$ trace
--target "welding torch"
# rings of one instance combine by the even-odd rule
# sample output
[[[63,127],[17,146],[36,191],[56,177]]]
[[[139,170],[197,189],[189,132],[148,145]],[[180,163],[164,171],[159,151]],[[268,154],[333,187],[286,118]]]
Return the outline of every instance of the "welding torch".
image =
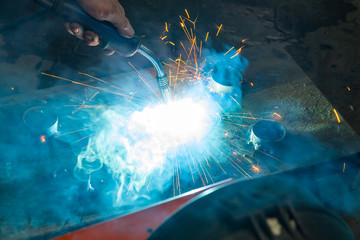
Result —
[[[163,100],[166,104],[171,98],[171,93],[168,79],[160,61],[152,51],[140,43],[140,39],[138,37],[126,38],[120,35],[114,26],[107,22],[100,21],[92,17],[83,10],[75,0],[33,0],[39,5],[61,17],[66,21],[79,23],[85,28],[93,30],[99,34],[100,42],[100,46],[104,49],[112,50],[124,57],[130,57],[137,53],[139,53],[148,59],[154,67],[157,73],[157,83]]]

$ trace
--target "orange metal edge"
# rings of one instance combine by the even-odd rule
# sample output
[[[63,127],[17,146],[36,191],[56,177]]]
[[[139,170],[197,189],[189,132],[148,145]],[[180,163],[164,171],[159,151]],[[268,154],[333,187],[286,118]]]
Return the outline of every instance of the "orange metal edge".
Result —
[[[135,240],[147,239],[153,231],[157,228],[172,214],[192,199],[201,193],[212,188],[227,184],[233,181],[232,178],[218,183],[194,190],[179,196],[172,200],[164,202],[137,212],[133,213],[107,221],[66,234],[53,239],[56,240],[75,240],[102,239],[113,240],[117,239],[128,240]]]

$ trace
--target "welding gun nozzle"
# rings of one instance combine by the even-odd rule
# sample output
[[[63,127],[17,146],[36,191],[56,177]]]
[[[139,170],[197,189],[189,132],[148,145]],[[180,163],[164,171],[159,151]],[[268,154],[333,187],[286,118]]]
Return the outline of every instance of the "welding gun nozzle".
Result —
[[[170,101],[172,96],[171,97],[171,93],[167,76],[165,75],[161,76],[163,77],[157,77],[158,86],[161,94],[161,96],[164,102],[166,103]]]
[[[168,79],[166,75],[161,76],[163,77],[157,77],[157,79],[158,85],[160,89],[164,89],[169,88],[169,84]]]
[[[171,93],[167,76],[166,75],[164,70],[160,61],[151,50],[142,45],[141,45],[137,52],[141,54],[149,60],[153,65],[157,73],[157,79],[158,85],[161,95],[162,98],[165,103],[169,102],[171,99]]]

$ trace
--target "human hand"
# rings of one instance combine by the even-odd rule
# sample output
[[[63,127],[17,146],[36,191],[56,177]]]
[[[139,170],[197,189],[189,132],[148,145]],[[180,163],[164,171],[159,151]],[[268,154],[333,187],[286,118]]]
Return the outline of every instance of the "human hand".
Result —
[[[135,33],[128,19],[126,18],[125,13],[123,8],[117,0],[76,0],[83,9],[91,16],[100,21],[107,21],[113,24],[121,35],[127,38],[134,37]],[[99,36],[95,32],[91,31],[84,31],[83,27],[78,23],[70,23],[66,22],[65,26],[68,32],[73,35],[80,39],[84,40],[89,46],[95,46],[99,45]],[[115,52],[111,50],[107,50],[106,54],[110,55]]]

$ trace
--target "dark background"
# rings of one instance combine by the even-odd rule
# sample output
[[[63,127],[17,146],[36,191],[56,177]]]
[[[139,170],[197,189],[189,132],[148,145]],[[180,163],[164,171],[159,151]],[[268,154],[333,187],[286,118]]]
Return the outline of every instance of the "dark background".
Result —
[[[179,14],[184,15],[185,7],[192,18],[199,16],[197,24],[198,36],[203,37],[209,31],[214,49],[221,50],[226,45],[239,47],[242,39],[249,38],[242,54],[249,58],[247,50],[257,46],[265,46],[275,42],[284,46],[289,53],[325,96],[357,133],[360,134],[360,83],[359,79],[360,69],[360,0],[343,1],[337,0],[320,1],[270,0],[249,1],[225,0],[221,1],[189,0],[158,1],[152,0],[123,0],[121,2],[138,36],[145,35],[143,42],[163,59],[177,55],[177,48],[173,49],[161,41],[160,37],[164,30],[164,21],[171,23],[169,39],[185,40],[185,35],[174,26],[179,23]],[[43,71],[64,77],[74,78],[77,72],[85,72],[100,78],[134,70],[128,64],[129,60],[116,55],[108,57],[103,54],[101,49],[87,47],[78,40],[66,33],[63,26],[63,20],[49,14],[29,0],[3,0],[0,4],[0,96],[3,97],[30,92],[35,89],[49,88],[66,82],[42,77],[39,73]],[[139,56],[130,59],[139,68],[151,66]],[[256,84],[253,72],[245,72],[245,78]],[[217,27],[223,23],[223,29],[219,37],[215,37]],[[354,220],[352,226],[355,232],[358,227],[358,220]]]

